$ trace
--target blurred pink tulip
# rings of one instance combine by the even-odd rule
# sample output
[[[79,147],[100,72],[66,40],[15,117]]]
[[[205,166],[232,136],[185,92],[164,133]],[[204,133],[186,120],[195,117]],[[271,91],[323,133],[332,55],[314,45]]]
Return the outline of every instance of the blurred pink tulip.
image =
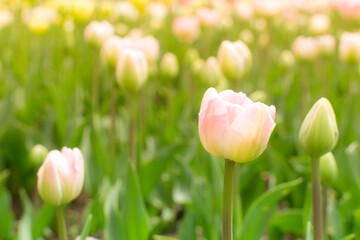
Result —
[[[115,31],[114,27],[107,21],[97,22],[99,21],[93,21],[85,28],[84,32],[84,36],[86,41],[95,46],[100,47],[105,41],[107,39],[113,35]]]
[[[348,63],[354,63],[359,61],[360,59],[360,33],[352,33],[346,32],[341,35],[339,46],[339,55],[341,60]]]
[[[172,27],[173,33],[180,41],[187,43],[191,43],[195,41],[198,37],[200,32],[200,26],[199,22],[197,18],[193,16],[183,16],[181,17],[177,17],[174,19]]]
[[[250,161],[258,157],[265,149],[271,134],[276,124],[274,122],[276,110],[274,106],[268,106],[259,102],[253,102],[242,93],[236,93],[231,90],[226,90],[219,93],[213,88],[209,88],[205,93],[202,100],[199,116],[199,132],[201,143],[207,151],[216,157],[223,158],[239,162],[245,162]]]
[[[37,175],[38,179],[37,183],[38,191],[44,202],[45,202],[51,205],[57,206],[65,204],[73,200],[78,197],[83,187],[84,177],[84,163],[82,153],[78,148],[70,149],[64,146],[61,151],[55,150],[51,151],[47,156],[43,164],[40,168]]]
[[[219,21],[220,17],[217,11],[214,10],[209,8],[204,7],[199,9],[198,8],[196,15],[201,25],[205,27],[212,27],[216,25]]]

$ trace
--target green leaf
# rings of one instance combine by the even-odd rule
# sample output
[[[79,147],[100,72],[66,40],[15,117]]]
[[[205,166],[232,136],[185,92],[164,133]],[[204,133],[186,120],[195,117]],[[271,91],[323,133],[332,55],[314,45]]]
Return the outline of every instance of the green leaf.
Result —
[[[120,181],[118,181],[110,190],[106,198],[106,200],[104,206],[105,223],[104,234],[104,238],[106,239],[113,240],[117,239],[122,240],[126,239],[124,236],[124,229],[122,226],[123,219],[118,206],[121,187],[122,186]]]
[[[37,239],[42,236],[45,228],[49,226],[54,219],[55,215],[55,208],[52,206],[45,204],[44,204],[38,212],[36,212],[35,216],[33,216],[32,230],[33,238],[36,239]]]
[[[249,240],[256,239],[260,239],[262,235],[267,221],[270,216],[275,210],[276,204],[279,200],[288,194],[304,180],[300,178],[293,181],[281,184],[269,190],[256,199],[249,209],[245,217],[242,228],[241,233],[241,239],[245,239]]]
[[[300,209],[289,209],[287,210],[275,213],[273,217],[271,219],[269,226],[269,239],[282,239],[284,233],[289,233],[297,235],[301,235],[303,233],[302,218],[302,210]]]
[[[155,235],[153,238],[153,240],[177,240],[179,239],[171,237],[165,236]]]
[[[81,234],[81,240],[85,240],[88,235],[90,231],[91,222],[92,218],[92,214],[91,214],[88,216],[82,231]]]
[[[14,219],[15,221],[14,214],[12,213],[11,202],[11,196],[7,189],[3,186],[6,180],[10,173],[11,172],[7,170],[3,170],[0,174],[0,207],[1,211],[0,224],[0,239],[11,239],[9,238],[13,235],[14,229]]]
[[[24,211],[22,216],[20,220],[18,235],[18,239],[25,240],[32,240],[32,215],[33,211],[30,199],[28,197],[24,189],[20,189],[20,197],[23,205]]]
[[[126,193],[123,200],[122,205],[122,210],[124,225],[124,229],[126,229],[126,240],[147,240],[149,236],[150,226],[148,216],[143,197],[142,196],[140,187],[137,175],[132,167],[130,163],[128,163],[128,167],[127,180],[125,185]]]
[[[305,240],[313,240],[313,226],[311,221],[308,221],[307,223],[306,232],[306,236]]]
[[[340,239],[343,240],[349,240],[356,239],[356,235],[353,233],[351,234],[350,234]]]

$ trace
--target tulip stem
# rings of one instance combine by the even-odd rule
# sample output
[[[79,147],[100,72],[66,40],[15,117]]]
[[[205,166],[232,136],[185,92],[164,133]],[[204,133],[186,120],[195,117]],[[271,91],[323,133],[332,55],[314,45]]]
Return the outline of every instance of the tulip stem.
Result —
[[[312,160],[312,196],[313,218],[313,224],[314,228],[313,237],[314,240],[323,240],[322,237],[323,230],[322,225],[322,217],[321,194],[320,173],[320,159],[318,158],[313,157]]]
[[[135,106],[136,106],[135,101],[135,97],[130,96],[129,101],[130,99],[130,117],[129,136],[129,153],[130,161],[134,168],[136,168],[136,154],[135,135],[136,127],[135,123],[136,119],[135,113],[136,115]]]
[[[324,186],[323,191],[323,215],[324,231],[324,239],[327,239],[327,208],[328,202],[327,204],[328,200],[328,187]]]
[[[66,224],[65,219],[64,210],[63,206],[60,206],[56,208],[56,215],[57,219],[58,233],[59,240],[67,240],[67,235]]]
[[[233,238],[233,229],[232,225],[233,215],[233,199],[234,185],[233,187],[234,179],[234,172],[235,162],[230,160],[225,159],[224,183],[223,188],[223,212],[222,233],[222,240],[232,240]]]
[[[92,86],[92,107],[93,113],[95,112],[97,107],[98,101],[98,96],[99,80],[98,82],[99,72],[98,66],[99,64],[99,59],[98,61],[99,55],[97,54],[95,54],[93,65]]]

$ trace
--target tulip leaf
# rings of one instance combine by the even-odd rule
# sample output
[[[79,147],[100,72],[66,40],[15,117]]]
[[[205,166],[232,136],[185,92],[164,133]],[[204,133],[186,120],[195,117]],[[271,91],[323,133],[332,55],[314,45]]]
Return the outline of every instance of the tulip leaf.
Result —
[[[303,181],[301,178],[285,183],[279,185],[269,190],[256,199],[254,203],[250,207],[244,219],[244,220],[241,232],[241,239],[260,239],[262,235],[267,221],[270,216],[275,210],[276,204],[279,200],[288,194]]]
[[[351,234],[350,234],[340,239],[341,240],[351,240],[356,239],[356,235],[353,233]]]
[[[1,211],[0,224],[0,239],[10,239],[10,237],[13,233],[14,227],[14,216],[11,209],[11,196],[10,194],[4,186],[5,181],[11,172],[7,170],[3,170],[0,174],[0,207]]]
[[[284,233],[291,233],[296,235],[300,235],[303,233],[302,218],[302,210],[300,209],[289,209],[284,211],[278,212],[274,214],[270,221],[268,234],[270,240],[272,239],[276,240],[277,239],[282,239]]]
[[[90,229],[92,218],[93,217],[91,213],[87,218],[85,224],[81,233],[81,240],[85,240],[88,235],[90,231]]]
[[[308,221],[307,224],[306,231],[306,235],[305,240],[313,240],[313,226],[311,221]]]
[[[122,212],[124,219],[124,229],[126,229],[126,240],[147,240],[149,236],[150,230],[150,226],[149,222],[148,215],[142,195],[137,174],[129,162],[127,177],[127,180],[125,184],[126,193],[123,200],[122,205]]]
[[[124,234],[124,230],[122,226],[123,220],[123,218],[119,210],[118,204],[121,187],[122,186],[120,181],[118,181],[110,190],[106,198],[106,200],[104,206],[105,224],[104,235],[105,239],[114,239],[125,240]]]
[[[37,239],[42,236],[45,228],[54,220],[55,216],[55,209],[52,205],[44,204],[41,208],[40,210],[33,214],[32,230],[33,238]]]
[[[20,189],[20,197],[23,205],[24,211],[22,216],[20,220],[18,235],[18,238],[22,240],[32,240],[32,223],[33,225],[32,218],[33,211],[32,207],[31,202],[26,193],[24,189]]]

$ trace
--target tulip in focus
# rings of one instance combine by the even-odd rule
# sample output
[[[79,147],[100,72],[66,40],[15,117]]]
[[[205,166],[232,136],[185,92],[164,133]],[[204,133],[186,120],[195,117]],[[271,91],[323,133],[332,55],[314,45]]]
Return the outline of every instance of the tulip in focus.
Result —
[[[148,67],[145,55],[141,51],[137,50],[129,49],[125,49],[121,54],[117,64],[116,73],[116,77],[118,82],[121,87],[130,92],[135,92],[143,85],[147,78],[148,74]]]
[[[322,35],[317,37],[318,47],[319,45],[320,52],[322,55],[327,56],[332,54],[335,52],[336,44],[336,40],[334,36],[327,34],[326,35]]]
[[[300,143],[303,148],[311,157],[315,157],[317,158],[333,150],[338,140],[338,136],[339,134],[335,114],[331,105],[329,101],[325,98],[321,98],[321,99],[317,101],[306,116],[302,124],[300,129],[299,136]]]
[[[96,21],[93,21],[85,28],[84,33],[85,40],[92,45],[99,47],[110,37],[114,34],[115,30],[114,28],[109,22],[104,20],[105,21],[100,22]]]
[[[316,39],[311,37],[306,37],[301,36],[297,37],[292,45],[292,51],[296,59],[300,60],[301,61],[310,61],[315,59],[318,55],[318,45]]]
[[[38,177],[37,185],[39,194],[45,203],[55,206],[59,206],[67,203],[78,197],[83,187],[84,177],[84,163],[81,151],[77,148],[71,149],[64,147],[61,151],[55,150],[49,152],[43,164],[40,168],[37,175]]]
[[[253,102],[242,93],[236,93],[231,90],[226,90],[219,93],[213,88],[209,88],[205,93],[202,100],[199,116],[199,133],[201,142],[205,149],[215,157],[228,159],[237,162],[248,162],[258,157],[265,149],[271,134],[275,126],[274,122],[276,110],[274,106],[268,106],[259,102]]]
[[[198,37],[200,33],[200,26],[199,22],[197,18],[193,16],[183,16],[179,17],[176,17],[173,22],[172,27],[173,33],[177,39],[178,39],[182,42],[187,43],[193,43]]]
[[[170,52],[167,52],[163,57],[160,64],[160,68],[161,74],[167,78],[171,78],[170,79],[174,78],[178,75],[179,71],[179,64],[176,55]]]
[[[341,60],[347,63],[352,63],[359,62],[360,60],[360,33],[352,33],[346,32],[341,35],[339,46],[339,55]]]
[[[249,70],[251,66],[252,62],[252,57],[251,53],[249,49],[243,42],[239,40],[235,42],[231,42],[226,40],[222,42],[218,51],[218,57],[217,57],[224,75],[229,79],[233,81],[240,80]]]
[[[323,34],[327,32],[330,28],[331,22],[330,18],[327,15],[323,14],[314,14],[309,20],[309,31],[313,34]]]
[[[338,175],[338,171],[335,158],[333,154],[330,152],[321,157],[320,160],[320,169],[321,181],[323,185],[327,186],[331,186],[336,180]]]

